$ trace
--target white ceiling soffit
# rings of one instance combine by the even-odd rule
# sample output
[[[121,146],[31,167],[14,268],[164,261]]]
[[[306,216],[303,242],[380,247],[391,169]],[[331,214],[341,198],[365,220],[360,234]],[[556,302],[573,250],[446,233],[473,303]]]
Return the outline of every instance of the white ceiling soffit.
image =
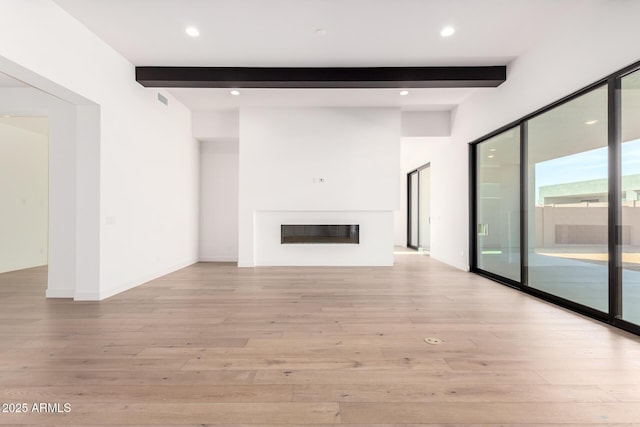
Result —
[[[63,8],[137,66],[320,67],[482,66],[487,65],[505,65],[529,49],[554,28],[560,28],[573,9],[596,0],[277,0],[54,0]],[[477,89],[413,89],[408,96],[400,96],[396,89],[321,89],[305,90],[243,89],[240,96],[230,96],[227,89],[171,89],[170,93],[193,111],[220,110],[254,106],[397,106],[407,110],[450,110]],[[445,38],[439,33],[447,24],[456,28],[455,35]],[[189,25],[199,28],[200,37],[189,37],[184,31]]]
[[[492,90],[488,88],[475,89],[463,88],[441,89],[411,89],[408,95],[402,96],[398,89],[241,89],[238,96],[232,95],[230,90],[223,89],[175,88],[168,90],[171,94],[194,111],[228,110],[243,107],[321,107],[325,106],[342,107],[400,107],[404,110],[437,111],[447,111],[452,109],[472,93],[478,90]]]

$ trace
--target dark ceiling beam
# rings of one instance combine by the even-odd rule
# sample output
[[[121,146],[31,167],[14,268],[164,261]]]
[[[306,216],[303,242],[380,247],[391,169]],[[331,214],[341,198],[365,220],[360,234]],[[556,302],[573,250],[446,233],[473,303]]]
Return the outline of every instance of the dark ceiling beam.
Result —
[[[506,80],[506,66],[435,67],[372,67],[368,68],[306,67],[265,68],[259,67],[151,67],[136,67],[136,80],[145,87],[182,88],[452,88],[475,87],[496,87]]]

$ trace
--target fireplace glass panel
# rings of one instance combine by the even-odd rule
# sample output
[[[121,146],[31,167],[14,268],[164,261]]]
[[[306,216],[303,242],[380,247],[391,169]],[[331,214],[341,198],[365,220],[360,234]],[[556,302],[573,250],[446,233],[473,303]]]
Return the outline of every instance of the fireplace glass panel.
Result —
[[[331,243],[344,244],[359,244],[359,225],[324,225],[297,224],[293,225],[281,225],[281,244],[298,244],[302,243],[321,244]]]

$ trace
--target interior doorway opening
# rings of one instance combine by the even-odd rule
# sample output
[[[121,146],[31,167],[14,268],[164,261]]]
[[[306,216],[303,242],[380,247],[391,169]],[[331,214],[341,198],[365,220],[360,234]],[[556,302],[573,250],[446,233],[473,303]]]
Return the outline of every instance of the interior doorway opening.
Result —
[[[0,274],[14,271],[38,268],[45,271],[48,263],[49,196],[49,117],[4,115],[0,117],[0,233],[3,237],[0,241]]]
[[[38,276],[44,276],[46,298],[100,299],[99,257],[100,185],[100,106],[92,101],[5,58],[0,55],[0,117],[5,116],[29,118],[38,117],[47,118],[47,164],[38,171],[47,177],[47,201],[42,200],[42,205],[47,207],[46,244],[35,247],[37,251],[46,256],[45,267],[32,267],[40,270]],[[24,238],[7,238],[2,233],[2,239],[8,242],[12,251],[16,251],[18,246],[24,244]],[[14,186],[14,182],[7,182],[3,179],[0,185]],[[29,205],[28,197],[24,204]],[[6,273],[11,276],[17,273]]]
[[[430,255],[431,245],[431,174],[430,163],[428,163],[407,174],[408,207],[407,211],[408,215],[407,220],[407,247]]]

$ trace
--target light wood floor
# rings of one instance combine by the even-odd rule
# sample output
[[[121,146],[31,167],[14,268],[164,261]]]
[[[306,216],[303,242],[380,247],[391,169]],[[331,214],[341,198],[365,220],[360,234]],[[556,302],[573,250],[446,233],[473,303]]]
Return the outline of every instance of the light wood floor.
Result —
[[[45,269],[0,274],[0,401],[34,403],[71,403],[71,413],[0,414],[0,424],[91,425],[331,426],[336,425],[366,426],[569,425],[640,425],[640,342],[639,338],[548,304],[472,274],[461,272],[423,256],[399,254],[394,268],[271,268],[239,269],[231,265],[200,263],[97,304],[44,299]],[[440,338],[441,344],[426,344],[425,337]]]

